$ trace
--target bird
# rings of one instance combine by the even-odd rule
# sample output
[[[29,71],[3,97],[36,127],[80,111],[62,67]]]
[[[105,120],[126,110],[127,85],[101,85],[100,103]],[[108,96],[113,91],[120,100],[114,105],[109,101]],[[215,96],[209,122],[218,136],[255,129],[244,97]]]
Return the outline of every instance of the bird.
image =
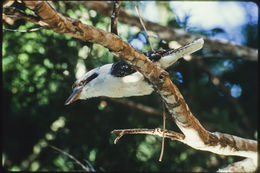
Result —
[[[103,96],[114,98],[118,98],[136,96],[140,96],[147,95],[151,94],[154,90],[153,86],[147,81],[141,73],[137,71],[131,66],[124,61],[122,60],[115,63],[107,64],[93,69],[89,71],[77,80],[74,83],[72,87],[73,92],[65,102],[65,105],[69,105],[77,100]],[[172,49],[166,50],[161,49],[145,52],[144,55],[162,68],[166,69],[175,63],[179,59],[186,55],[188,55],[202,48],[204,43],[203,37],[176,49]]]

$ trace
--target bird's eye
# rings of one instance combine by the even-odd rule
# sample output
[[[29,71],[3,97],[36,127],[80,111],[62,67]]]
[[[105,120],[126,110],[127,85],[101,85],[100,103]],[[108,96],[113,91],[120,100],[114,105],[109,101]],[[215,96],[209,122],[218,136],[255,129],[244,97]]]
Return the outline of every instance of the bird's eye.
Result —
[[[85,80],[83,81],[78,82],[80,83],[75,83],[72,85],[72,89],[76,88],[77,87],[84,85]]]
[[[84,81],[82,81],[78,84],[81,86],[84,85]]]
[[[75,87],[83,86],[90,82],[91,80],[95,79],[98,75],[99,74],[95,73],[93,74],[86,79],[81,81],[77,83],[74,83],[72,87],[72,89],[77,88]]]
[[[72,86],[72,88],[73,90],[76,86],[75,82]]]

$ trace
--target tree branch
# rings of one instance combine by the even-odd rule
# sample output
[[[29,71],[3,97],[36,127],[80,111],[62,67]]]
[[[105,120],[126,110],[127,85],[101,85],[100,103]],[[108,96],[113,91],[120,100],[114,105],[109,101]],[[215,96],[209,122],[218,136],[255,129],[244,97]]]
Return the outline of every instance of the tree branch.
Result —
[[[163,131],[163,130],[159,128],[155,128],[157,129],[130,129],[112,130],[114,131],[110,132],[119,136],[114,140],[114,144],[116,144],[118,142],[120,138],[127,134],[147,134],[156,136],[163,137],[163,132],[165,133],[165,138],[170,138],[172,140],[182,141],[184,139],[184,135],[176,132],[167,130]]]
[[[220,169],[216,172],[255,172],[253,171],[260,172],[255,170],[257,169],[255,169],[253,160],[249,158],[245,159],[241,161],[237,162],[231,164],[225,168]]]
[[[10,16],[3,13],[2,16],[3,22],[4,20],[7,24],[12,25],[14,24],[15,20],[14,18],[10,17],[8,17]]]
[[[34,11],[37,15],[41,17],[41,20],[49,26],[53,31],[66,34],[81,40],[99,44],[116,53],[120,58],[125,60],[129,64],[138,71],[144,75],[160,95],[165,103],[168,110],[172,117],[174,117],[177,125],[184,134],[185,136],[183,142],[196,149],[208,151],[224,155],[234,155],[238,156],[249,157],[253,159],[256,166],[257,164],[257,142],[253,140],[245,139],[230,135],[216,132],[214,133],[208,132],[193,115],[190,110],[179,90],[171,81],[168,73],[153,63],[144,55],[136,50],[131,46],[116,35],[94,27],[84,24],[80,21],[66,17],[52,9],[46,2],[40,1],[24,1],[27,6]]]
[[[228,57],[237,58],[242,58],[246,60],[255,61],[259,60],[258,59],[258,50],[254,49],[248,47],[235,44],[230,42],[226,42],[209,38],[199,35],[195,35],[188,33],[182,29],[173,29],[169,27],[163,26],[159,24],[145,20],[144,19],[144,23],[147,29],[147,30],[155,32],[162,40],[170,41],[174,40],[177,41],[182,44],[186,44],[186,43],[196,39],[199,38],[203,38],[205,42],[204,47],[205,48],[214,51],[220,51],[224,52],[229,55],[231,56]],[[86,2],[81,2],[86,4],[89,9],[92,9],[105,16],[110,16],[112,9],[112,8],[109,4],[105,2],[95,1],[84,1]],[[121,8],[120,12],[120,16],[119,21],[123,23],[142,28],[142,26],[139,21],[139,17],[131,15],[127,13],[123,10]]]
[[[151,107],[138,103],[135,102],[130,100],[119,99],[106,97],[101,97],[101,99],[105,99],[105,100],[120,104],[121,104],[128,107],[132,110],[133,109],[137,110],[149,115],[159,118],[163,117],[163,114],[159,111]],[[166,119],[167,121],[171,121],[172,123],[176,123],[175,122],[174,118],[170,116],[170,115],[166,113]],[[207,129],[210,129],[213,124],[213,123],[208,122],[206,125],[204,121],[204,126],[207,126]],[[238,129],[237,132],[242,135],[246,136],[245,132],[241,129]]]
[[[127,134],[135,134],[133,135],[140,134],[145,134],[163,137],[163,136],[165,132],[165,138],[169,138],[172,140],[176,140],[186,144],[184,135],[173,131],[165,130],[165,131],[159,128],[155,128],[157,129],[121,129],[113,130],[111,133],[118,135],[116,139],[114,140],[114,144],[116,144],[119,140],[122,137]],[[228,146],[226,145],[232,146],[232,144],[235,149],[236,147],[235,145],[239,146],[240,145],[246,145],[246,147],[256,147],[254,146],[250,146],[250,144],[242,138],[238,139],[238,137],[236,137],[226,134],[216,132],[214,133],[209,133],[212,135],[210,135],[212,139],[211,143],[217,143],[219,142],[221,146]],[[254,159],[249,158],[244,160],[243,161],[234,163],[225,168],[218,170],[218,172],[251,172],[256,170],[256,167]],[[217,142],[212,142],[217,139],[214,137],[218,137]],[[217,147],[214,150],[222,149]],[[221,153],[221,151],[219,151],[215,153]],[[235,144],[236,142],[237,140],[238,144]],[[209,150],[207,149],[202,149],[205,150]],[[236,149],[239,150],[239,148]]]
[[[118,34],[117,27],[119,14],[121,5],[121,1],[116,1],[118,0],[114,1],[113,11],[111,17],[111,32],[116,34],[117,36]]]
[[[165,109],[165,105],[163,103],[163,132],[162,141],[161,152],[159,160],[161,163],[164,151],[164,140],[165,142],[164,138],[165,140],[165,135],[166,121]]]
[[[89,172],[95,172],[95,169],[94,171],[92,170],[88,167],[87,167],[83,164],[77,159],[75,157],[68,153],[52,145],[49,145],[51,148],[65,155],[76,162],[77,164],[81,166],[84,171]]]
[[[8,31],[15,32],[19,32],[23,33],[28,32],[32,32],[39,31],[39,30],[44,28],[42,27],[37,27],[39,28],[34,28],[23,30],[17,30],[13,29],[3,28],[3,30]]]
[[[34,15],[30,14],[27,13],[14,7],[5,6],[4,8],[3,6],[3,13],[6,15],[12,15],[22,19],[27,20],[33,23],[40,25],[44,27],[46,26],[42,21],[40,24],[40,20],[39,16]]]

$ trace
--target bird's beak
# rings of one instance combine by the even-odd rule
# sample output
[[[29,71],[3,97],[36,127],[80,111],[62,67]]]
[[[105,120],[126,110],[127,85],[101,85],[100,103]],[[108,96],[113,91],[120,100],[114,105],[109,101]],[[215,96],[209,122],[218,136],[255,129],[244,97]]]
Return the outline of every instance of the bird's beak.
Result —
[[[68,105],[72,103],[73,102],[74,102],[79,99],[81,91],[82,91],[83,87],[79,87],[81,88],[74,89],[73,93],[71,94],[69,98],[65,101],[65,105]]]

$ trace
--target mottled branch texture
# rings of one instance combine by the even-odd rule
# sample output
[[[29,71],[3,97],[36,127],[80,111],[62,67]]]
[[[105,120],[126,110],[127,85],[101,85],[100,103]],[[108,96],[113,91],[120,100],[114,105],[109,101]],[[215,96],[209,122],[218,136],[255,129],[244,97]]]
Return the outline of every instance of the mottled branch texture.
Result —
[[[117,130],[113,130],[111,133],[118,135],[114,142],[116,144],[120,138],[127,134],[135,134],[133,135],[140,134],[146,134],[153,135],[161,137],[163,137],[163,129],[157,128],[155,129],[129,129]],[[172,140],[182,141],[184,139],[184,135],[173,131],[166,130],[164,131],[165,135],[165,138],[168,138]]]
[[[252,159],[256,168],[257,162],[257,142],[253,140],[245,139],[227,134],[215,132],[215,133],[208,132],[193,115],[180,92],[178,88],[171,81],[168,73],[153,63],[141,53],[135,50],[132,46],[125,42],[118,36],[112,33],[84,24],[79,20],[66,17],[56,11],[45,2],[41,1],[23,1],[27,6],[34,11],[36,15],[40,17],[40,26],[42,23],[46,24],[48,28],[58,33],[66,34],[78,39],[102,45],[112,51],[118,56],[123,59],[137,70],[144,75],[147,80],[151,83],[162,98],[171,116],[174,118],[177,125],[185,137],[180,141],[196,149],[208,151],[219,154],[226,155],[233,155],[237,156],[248,157]]]
[[[225,168],[220,169],[216,172],[253,172],[255,171],[254,167],[254,163],[252,159],[248,158],[246,159],[245,159],[241,161],[233,163],[229,165]],[[260,170],[256,171],[256,172],[260,172],[258,171]]]

